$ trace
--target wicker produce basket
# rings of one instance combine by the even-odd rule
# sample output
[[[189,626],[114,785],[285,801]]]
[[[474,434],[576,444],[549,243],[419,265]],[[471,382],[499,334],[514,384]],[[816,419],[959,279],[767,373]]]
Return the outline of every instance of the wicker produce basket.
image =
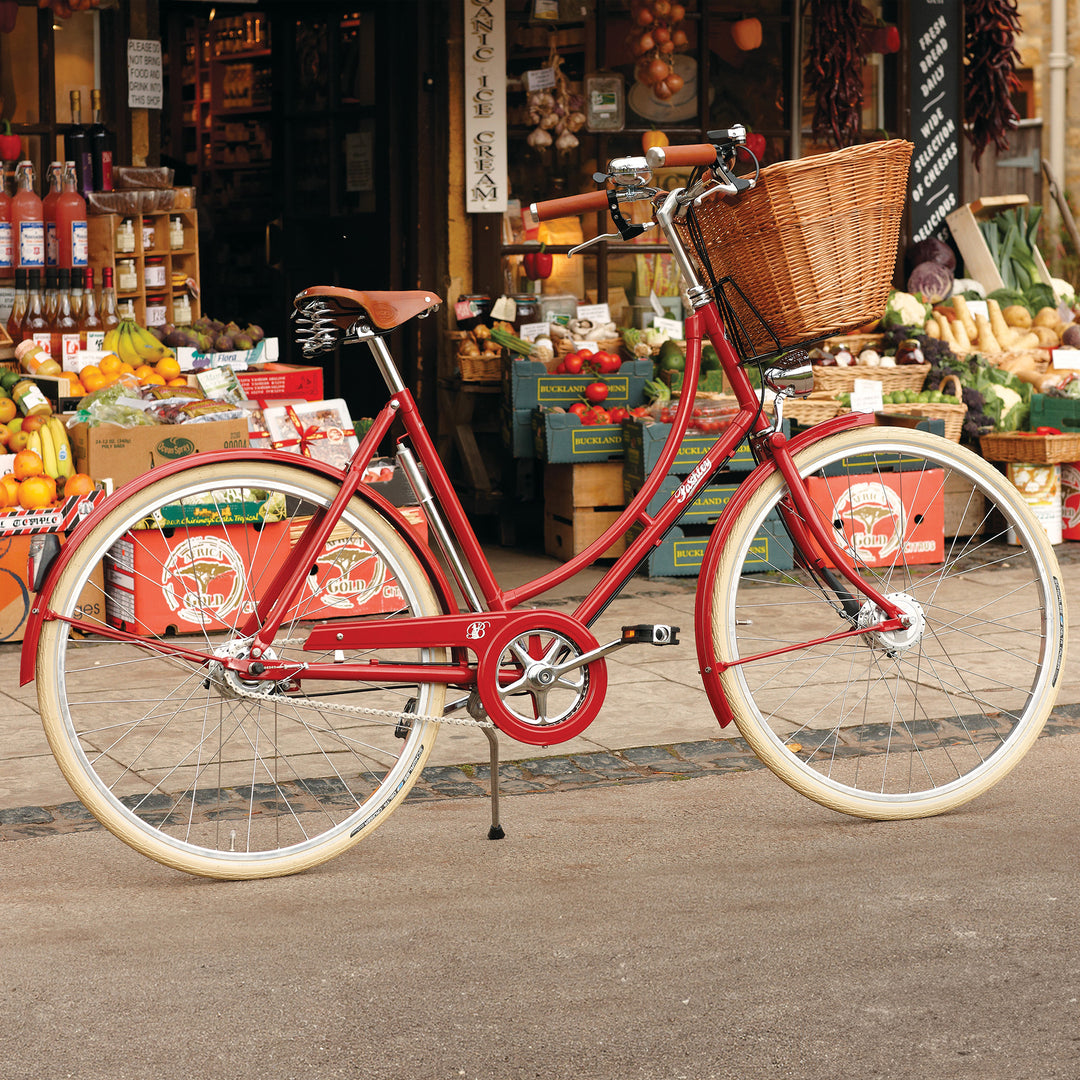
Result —
[[[852,391],[855,379],[868,379],[883,382],[883,393],[899,390],[921,391],[927,375],[931,369],[931,364],[912,364],[893,367],[875,367],[852,365],[843,367],[815,365],[813,369],[815,393],[837,394]]]
[[[471,331],[451,331],[449,334],[461,380],[468,382],[479,382],[496,381],[501,380],[503,349],[486,340],[481,346]],[[467,341],[483,349],[482,355],[464,355],[461,351],[462,347]]]
[[[980,440],[982,456],[992,461],[1011,463],[1054,464],[1080,461],[1080,434],[1041,435],[1016,432],[1012,433],[995,433],[983,436]]]
[[[581,348],[582,342],[572,340],[568,338],[560,338],[555,341],[555,356],[560,359]],[[618,337],[596,342],[599,350],[615,353],[619,353],[622,347],[622,339]]]
[[[844,411],[842,405],[832,395],[817,396],[813,394],[805,398],[786,400],[783,406],[783,416],[805,426],[810,426],[832,418]]]
[[[782,347],[858,328],[881,315],[885,307],[895,267],[900,222],[905,203],[912,144],[904,140],[886,140],[771,165],[762,170],[756,187],[736,198],[716,197],[701,204],[683,229],[693,243],[701,269],[718,279],[732,278],[739,291],[725,289],[724,297],[748,341],[733,333],[745,357],[750,346],[760,353],[774,350],[775,344],[746,301],[763,317]]]
[[[905,404],[889,404],[883,405],[882,411],[888,414],[902,414],[944,420],[944,437],[955,442],[959,442],[968,407],[964,404],[940,403],[907,403]],[[940,384],[939,389],[958,397],[962,397],[962,388],[957,376],[947,376]]]

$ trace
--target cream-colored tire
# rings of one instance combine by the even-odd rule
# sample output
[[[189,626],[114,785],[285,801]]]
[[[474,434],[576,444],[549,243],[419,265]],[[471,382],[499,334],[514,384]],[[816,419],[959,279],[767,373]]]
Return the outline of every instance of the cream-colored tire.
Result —
[[[798,454],[796,463],[868,579],[907,610],[911,627],[899,635],[857,635],[823,642],[819,639],[857,627],[862,596],[845,610],[836,591],[803,570],[788,570],[792,545],[777,508],[787,490],[778,472],[761,484],[734,522],[712,582],[702,582],[701,615],[723,668],[720,679],[740,732],[763,762],[795,790],[836,811],[876,819],[924,817],[954,808],[986,791],[1014,767],[1037,737],[1055,701],[1064,669],[1067,621],[1060,569],[1045,531],[1015,488],[992,466],[960,445],[916,430],[878,427],[852,430],[823,439]],[[873,611],[866,609],[860,619],[878,621]],[[866,557],[893,565],[868,566]]]
[[[321,551],[273,644],[274,658],[298,663],[296,685],[240,684],[223,667],[196,657],[244,654],[238,629],[249,616],[308,519],[332,500],[337,486],[320,474],[252,459],[181,470],[118,503],[81,543],[45,603],[62,616],[82,610],[80,622],[46,621],[39,643],[36,673],[40,709],[49,745],[75,793],[102,824],[141,854],[191,874],[234,879],[292,874],[332,858],[375,829],[407,795],[431,752],[445,698],[445,686],[303,681],[301,663],[335,659],[302,649],[312,623],[337,616],[439,615],[442,607],[423,568],[392,524],[360,499],[354,499]],[[380,659],[444,661],[444,650],[380,651]],[[134,634],[130,641],[117,641],[104,635],[119,622]],[[336,659],[358,663],[364,656],[347,652]]]

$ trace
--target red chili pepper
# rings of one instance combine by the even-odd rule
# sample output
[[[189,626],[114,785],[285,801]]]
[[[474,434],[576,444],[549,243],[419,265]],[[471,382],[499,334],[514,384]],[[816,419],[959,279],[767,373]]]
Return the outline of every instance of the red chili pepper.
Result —
[[[1035,434],[1040,436],[1055,435],[1061,435],[1062,431],[1056,427],[1046,426],[1040,426],[1035,429]]]
[[[21,155],[21,136],[12,133],[10,121],[5,119],[1,122],[4,134],[0,134],[0,161],[18,161]]]
[[[523,262],[525,274],[531,280],[540,280],[547,279],[552,274],[553,262],[552,255],[541,246],[540,252],[530,252],[524,255]]]

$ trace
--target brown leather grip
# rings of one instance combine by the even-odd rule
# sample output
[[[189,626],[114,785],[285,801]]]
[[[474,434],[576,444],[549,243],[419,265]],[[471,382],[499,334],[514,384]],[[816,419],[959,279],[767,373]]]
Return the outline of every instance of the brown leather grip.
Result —
[[[605,210],[608,206],[607,191],[603,189],[595,191],[531,204],[530,210],[535,218],[540,221],[575,215],[590,211]]]
[[[652,169],[691,166],[707,166],[715,164],[717,157],[716,147],[710,144],[691,144],[662,147],[650,147],[646,154],[647,162]]]

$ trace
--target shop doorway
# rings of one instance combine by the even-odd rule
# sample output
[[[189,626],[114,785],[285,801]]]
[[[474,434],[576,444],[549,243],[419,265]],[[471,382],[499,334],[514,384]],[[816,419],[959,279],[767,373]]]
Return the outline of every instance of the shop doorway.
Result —
[[[446,163],[446,6],[438,0],[374,0],[247,5],[175,2],[161,4],[170,57],[169,124],[162,153],[190,173],[199,195],[205,309],[219,318],[256,321],[280,338],[283,359],[298,362],[287,321],[293,295],[310,284],[336,284],[370,289],[437,288],[445,276]],[[401,334],[394,346],[425,412],[434,405],[435,325]],[[344,396],[357,416],[373,374],[365,351],[347,349],[327,361],[324,379],[327,397]]]

